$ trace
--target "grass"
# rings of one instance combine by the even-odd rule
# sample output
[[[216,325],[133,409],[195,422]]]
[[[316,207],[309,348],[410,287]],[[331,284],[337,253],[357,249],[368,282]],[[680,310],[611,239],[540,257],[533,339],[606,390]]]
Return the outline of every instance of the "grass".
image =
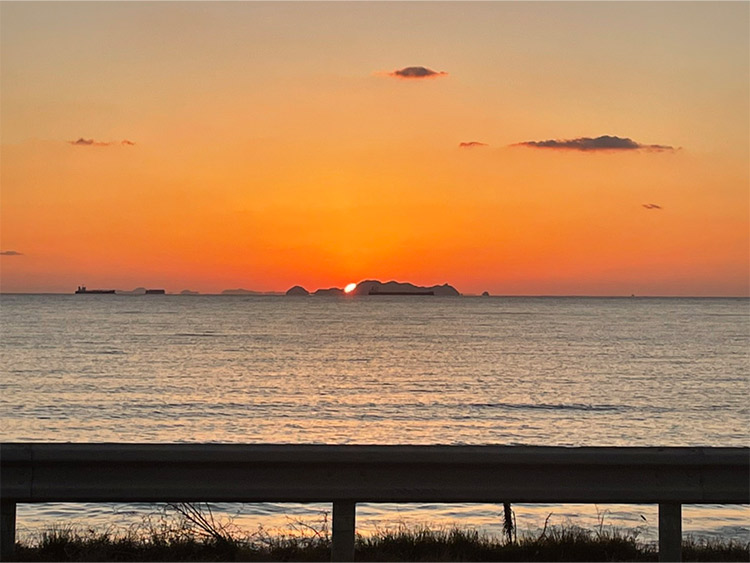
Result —
[[[210,510],[196,505],[172,505],[173,517],[150,518],[138,529],[125,532],[82,530],[71,527],[55,528],[41,534],[35,542],[16,544],[16,561],[330,561],[331,540],[326,519],[316,527],[294,521],[289,532],[272,532],[260,528],[252,534],[243,533],[232,525],[231,521],[217,522]],[[637,531],[623,531],[600,526],[595,531],[568,525],[547,527],[536,536],[496,538],[484,535],[475,530],[455,528],[437,530],[421,527],[378,531],[371,536],[356,536],[355,559],[359,561],[658,561],[657,547],[639,541]],[[683,542],[683,561],[750,561],[750,542],[689,539]]]

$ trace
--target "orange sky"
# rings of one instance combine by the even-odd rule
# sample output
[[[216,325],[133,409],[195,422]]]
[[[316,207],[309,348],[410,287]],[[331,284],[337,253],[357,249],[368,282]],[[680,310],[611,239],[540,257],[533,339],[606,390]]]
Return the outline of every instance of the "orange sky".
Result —
[[[748,295],[750,268],[750,6],[746,3],[540,3],[536,2],[418,3],[103,2],[89,3],[1,3],[0,291],[9,292],[70,292],[78,285],[124,289],[143,286],[218,292],[229,287],[281,292],[298,283],[312,290],[372,278],[430,285],[449,282],[465,293],[619,295]],[[409,66],[445,73],[407,80],[391,73]],[[556,140],[555,147],[517,144]],[[459,147],[474,140],[484,146]]]

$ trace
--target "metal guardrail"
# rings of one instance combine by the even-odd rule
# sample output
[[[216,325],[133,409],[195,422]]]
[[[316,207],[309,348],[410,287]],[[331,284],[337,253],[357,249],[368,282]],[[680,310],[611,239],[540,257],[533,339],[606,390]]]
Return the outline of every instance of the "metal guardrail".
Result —
[[[355,511],[356,502],[609,503],[659,503],[659,549],[661,561],[675,561],[681,558],[681,505],[701,503],[750,503],[750,448],[625,447],[425,446],[249,445],[235,444],[105,444],[0,443],[1,558],[11,558],[15,541],[15,516],[17,503],[72,502],[333,502],[332,561],[354,559]]]

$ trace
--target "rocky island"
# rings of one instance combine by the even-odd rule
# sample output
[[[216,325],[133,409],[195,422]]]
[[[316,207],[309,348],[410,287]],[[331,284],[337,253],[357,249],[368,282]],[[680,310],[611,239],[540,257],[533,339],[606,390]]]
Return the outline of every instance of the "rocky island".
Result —
[[[288,290],[286,293],[287,296],[305,296],[309,295],[309,292],[304,288],[298,285],[296,285]]]
[[[319,289],[311,293],[304,288],[298,285],[291,288],[286,292],[286,296],[304,296],[308,295],[323,296],[338,296],[345,295],[368,296],[392,296],[396,295],[409,296],[459,296],[460,294],[454,287],[448,284],[429,286],[419,286],[406,282],[400,282],[394,281],[382,282],[378,280],[365,280],[360,282],[352,289],[331,288]]]

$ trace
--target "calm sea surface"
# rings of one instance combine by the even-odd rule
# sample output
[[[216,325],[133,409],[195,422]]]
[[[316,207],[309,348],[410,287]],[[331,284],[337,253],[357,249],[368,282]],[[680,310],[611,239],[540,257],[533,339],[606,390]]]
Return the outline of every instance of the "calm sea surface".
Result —
[[[355,444],[488,444],[648,446],[746,446],[750,444],[750,299],[380,297],[376,298],[189,296],[3,295],[0,299],[1,334],[0,431],[1,441],[299,443]],[[358,527],[362,532],[402,524],[465,525],[500,534],[502,509],[496,505],[368,505],[358,505]],[[551,525],[571,522],[590,527],[603,514],[605,524],[639,529],[647,540],[657,536],[655,505],[516,505],[520,532],[542,526],[549,513]],[[156,509],[149,505],[48,505],[18,507],[19,533],[31,534],[54,523],[71,522],[88,526],[131,525]],[[750,541],[750,508],[702,505],[684,507],[684,532],[700,535],[720,535]],[[298,519],[316,525],[330,505],[218,505],[243,528],[285,528]]]

